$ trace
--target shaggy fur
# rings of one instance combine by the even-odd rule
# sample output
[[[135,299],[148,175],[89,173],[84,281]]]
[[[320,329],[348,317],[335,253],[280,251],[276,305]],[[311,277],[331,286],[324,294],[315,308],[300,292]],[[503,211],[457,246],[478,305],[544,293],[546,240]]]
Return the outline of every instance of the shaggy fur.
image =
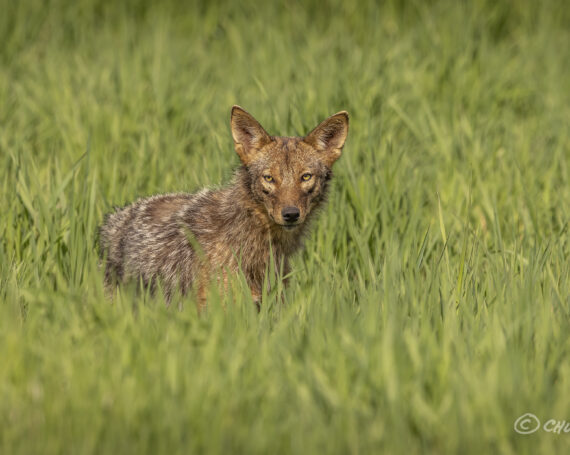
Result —
[[[120,281],[137,280],[153,291],[159,282],[168,301],[177,290],[184,296],[193,288],[197,293],[200,310],[206,303],[206,292],[212,279],[227,281],[227,272],[234,273],[241,267],[250,287],[255,302],[259,306],[265,274],[272,259],[277,270],[289,271],[288,258],[301,247],[303,237],[316,210],[325,198],[332,173],[332,165],[340,155],[348,132],[348,114],[343,111],[328,118],[305,137],[271,137],[252,116],[238,106],[233,106],[231,118],[231,128],[236,151],[242,163],[229,186],[218,190],[203,190],[194,194],[166,194],[141,199],[108,215],[100,229],[101,256],[105,262],[105,285],[111,291]]]

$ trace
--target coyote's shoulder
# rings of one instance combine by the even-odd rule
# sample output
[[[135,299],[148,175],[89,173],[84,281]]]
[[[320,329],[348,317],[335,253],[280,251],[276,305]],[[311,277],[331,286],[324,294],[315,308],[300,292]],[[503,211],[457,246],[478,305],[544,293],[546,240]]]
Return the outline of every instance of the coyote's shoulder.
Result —
[[[178,193],[159,195],[141,199],[108,215],[100,229],[101,254],[105,261],[105,279],[107,287],[112,288],[116,283],[134,279],[153,289],[160,284],[168,300],[176,290],[186,295],[193,287],[196,291],[201,305],[205,304],[207,287],[214,277],[227,279],[227,272],[242,270],[251,289],[255,301],[259,304],[264,276],[272,259],[277,270],[288,271],[288,258],[299,248],[310,221],[326,195],[334,161],[339,157],[348,131],[348,115],[344,111],[329,117],[304,138],[290,137],[270,137],[252,116],[239,107],[234,106],[231,119],[232,132],[236,150],[242,163],[228,186],[214,190],[206,189],[194,194]]]

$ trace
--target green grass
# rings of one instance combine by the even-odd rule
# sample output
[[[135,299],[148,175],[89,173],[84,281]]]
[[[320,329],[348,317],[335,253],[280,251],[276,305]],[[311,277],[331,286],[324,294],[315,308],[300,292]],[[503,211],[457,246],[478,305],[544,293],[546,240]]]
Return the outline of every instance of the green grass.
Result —
[[[418,453],[505,454],[570,453],[570,434],[516,434],[512,424],[527,411],[542,419],[570,420],[570,129],[570,10],[564,1],[384,2],[239,2],[63,1],[0,0],[0,357],[0,454],[60,453]],[[96,250],[96,230],[106,212],[139,196],[222,184],[238,163],[228,130],[231,104],[246,107],[272,134],[303,134],[327,116],[344,108],[351,114],[350,134],[342,158],[337,162],[331,196],[301,254],[296,257],[284,307],[272,296],[258,315],[239,280],[231,296],[211,299],[208,313],[199,318],[190,300],[180,310],[124,289],[113,304],[105,299]]]

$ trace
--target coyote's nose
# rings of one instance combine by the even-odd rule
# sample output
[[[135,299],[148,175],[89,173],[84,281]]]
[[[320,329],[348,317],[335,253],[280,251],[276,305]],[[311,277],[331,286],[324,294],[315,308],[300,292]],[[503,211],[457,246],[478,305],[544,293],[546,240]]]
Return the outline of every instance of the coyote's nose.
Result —
[[[300,210],[296,207],[289,206],[282,209],[282,216],[286,223],[292,223],[298,220],[300,215]]]

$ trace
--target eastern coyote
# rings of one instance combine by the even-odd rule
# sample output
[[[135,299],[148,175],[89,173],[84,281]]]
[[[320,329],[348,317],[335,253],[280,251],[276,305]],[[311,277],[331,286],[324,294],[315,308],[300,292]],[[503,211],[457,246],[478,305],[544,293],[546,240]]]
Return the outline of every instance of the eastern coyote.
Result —
[[[231,113],[231,129],[236,151],[242,163],[229,186],[214,190],[206,189],[194,194],[183,193],[159,195],[141,199],[108,215],[100,229],[101,256],[105,262],[105,285],[111,291],[120,281],[137,280],[152,291],[160,285],[168,302],[176,291],[184,295],[192,289],[197,293],[199,310],[204,307],[210,282],[215,278],[227,284],[227,274],[241,269],[250,287],[254,301],[259,308],[265,274],[272,259],[276,270],[282,270],[285,276],[289,271],[288,258],[301,246],[303,237],[318,207],[325,198],[332,173],[332,165],[339,157],[348,132],[348,112],[342,111],[326,119],[305,137],[271,137],[254,118],[239,106],[233,106]]]

